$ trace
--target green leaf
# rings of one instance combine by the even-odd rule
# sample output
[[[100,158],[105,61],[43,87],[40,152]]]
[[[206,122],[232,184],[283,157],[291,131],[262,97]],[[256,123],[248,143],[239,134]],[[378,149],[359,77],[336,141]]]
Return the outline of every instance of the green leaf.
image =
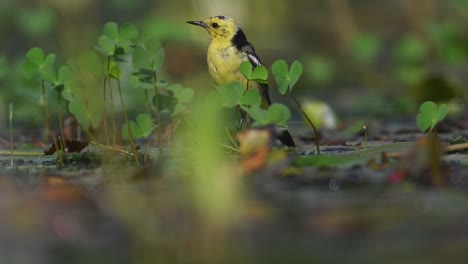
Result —
[[[222,106],[230,108],[236,106],[241,98],[245,90],[245,89],[244,85],[239,82],[235,82],[230,84],[220,85],[217,89],[220,95],[222,102]]]
[[[43,63],[45,55],[43,50],[37,47],[34,47],[29,50],[26,55],[26,58],[31,62],[39,65]]]
[[[137,46],[134,50],[132,54],[132,63],[135,68],[144,68],[148,66],[149,62],[148,57],[149,59],[150,55],[148,51],[143,47],[141,46]]]
[[[128,54],[133,50],[134,44],[132,40],[138,37],[138,30],[133,24],[127,23],[122,24],[120,27],[114,22],[110,22],[105,24],[103,30],[103,35],[98,40],[98,49],[107,56],[117,56],[121,55]]]
[[[137,119],[137,124],[140,130],[141,134],[143,138],[147,138],[151,134],[155,127],[155,124],[150,114],[144,113],[146,114],[141,114],[137,116],[136,121]]]
[[[121,25],[119,35],[119,40],[132,40],[137,38],[138,36],[138,31],[135,25],[134,25],[130,23],[125,23]]]
[[[64,99],[68,101],[71,101],[75,99],[81,100],[85,97],[85,93],[82,86],[80,81],[73,77],[72,79],[65,81],[64,85],[64,89],[61,94]]]
[[[271,105],[270,105],[267,111],[265,116],[267,125],[268,124],[275,124],[281,126],[285,126],[291,117],[291,113],[289,109],[289,108],[284,105],[280,104],[273,104]]]
[[[43,63],[43,65],[41,65],[40,72],[41,77],[46,81],[52,84],[56,84],[57,82],[57,74],[53,65],[55,60],[56,56],[55,54],[51,54],[47,55]]]
[[[194,92],[191,88],[186,88],[179,84],[173,84],[166,88],[168,91],[172,92],[173,96],[177,99],[177,103],[174,108],[172,115],[175,115],[185,110],[186,108],[186,104],[192,101],[194,96]]]
[[[301,63],[297,60],[292,63],[291,68],[289,72],[289,86],[291,90],[295,85],[301,76],[303,72],[303,68],[302,63]]]
[[[177,99],[172,95],[167,95],[159,93],[154,96],[153,101],[154,105],[161,111],[167,110],[171,112],[174,112],[175,107],[177,104]]]
[[[145,77],[142,77],[138,75],[133,75],[129,77],[129,83],[132,87],[137,88],[149,90],[154,90],[154,85],[152,80],[150,79],[148,80],[147,81]]]
[[[250,80],[250,79],[252,75],[253,69],[252,65],[247,61],[245,61],[240,64],[240,71],[242,75],[246,78]]]
[[[94,94],[85,93],[82,91],[80,92],[84,94],[81,96],[72,97],[68,105],[69,105],[68,109],[70,113],[74,114],[83,129],[88,130],[90,126],[95,128],[99,126],[102,119],[102,115],[105,107],[104,101],[101,95],[96,93]]]
[[[117,23],[113,22],[109,22],[105,24],[103,30],[104,35],[115,41],[119,39],[119,31]]]
[[[106,37],[105,35],[98,38],[98,46],[104,55],[109,56],[113,55],[116,49],[116,42],[107,36]]]
[[[73,74],[71,70],[68,66],[64,65],[60,67],[58,73],[58,80],[60,83],[64,83],[68,80],[70,80],[73,76]]]
[[[110,63],[109,68],[107,74],[108,77],[113,79],[120,80],[121,76],[121,71],[119,66],[117,62],[112,60]]]
[[[34,63],[30,61],[27,61],[23,64],[22,69],[23,75],[28,79],[30,79],[34,78],[37,74],[39,70],[39,65]]]
[[[254,89],[250,89],[246,91],[238,101],[238,104],[250,106],[257,105],[255,106],[260,106],[262,102],[262,99],[260,94],[258,90]]]
[[[275,77],[275,80],[277,84],[278,90],[283,96],[286,92],[287,92],[289,83],[288,79],[288,75],[289,75],[287,62],[284,60],[279,60],[272,64],[272,72]]]
[[[448,107],[446,105],[442,105],[438,108],[435,102],[429,101],[425,101],[420,107],[420,112],[417,116],[417,125],[421,132],[425,132],[429,129],[431,133],[435,126],[446,117],[448,111]]]
[[[94,128],[96,128],[100,125],[102,118],[102,116],[105,106],[102,96],[98,95],[88,97],[88,101],[87,116],[91,124]]]
[[[60,67],[58,72],[57,81],[54,88],[57,92],[62,93],[66,90],[68,94],[69,93],[72,94],[73,90],[76,87],[71,87],[77,83],[77,82],[74,81],[74,77],[72,72],[70,68],[68,66],[64,65]],[[70,98],[67,94],[66,97]],[[63,93],[62,96],[63,98]]]
[[[438,111],[437,110],[437,115],[435,117],[435,121],[437,121],[437,123],[443,120],[447,116],[448,112],[448,106],[444,104],[442,104],[441,106],[440,104]]]
[[[130,139],[129,126],[130,128],[133,139],[138,139],[142,137],[141,134],[141,132],[137,124],[133,121],[129,121],[129,123],[124,124],[122,128],[122,137],[124,140],[128,140]]]
[[[101,52],[105,54],[103,55],[109,56],[114,55],[115,49],[117,43],[113,40],[107,36],[100,36],[98,39],[98,47],[103,51]]]
[[[272,72],[275,76],[279,76],[286,77],[289,75],[288,65],[286,61],[284,60],[276,60],[272,65]]]
[[[163,49],[161,45],[161,41],[159,39],[155,38],[150,38],[145,42],[145,46],[146,50],[147,50],[151,53],[156,53],[162,49]]]
[[[150,115],[146,113],[145,114],[141,114],[137,116],[136,121],[137,122],[131,121],[128,123],[132,133],[133,139],[147,138],[151,134],[155,127],[155,124],[152,119],[151,115]],[[122,137],[124,140],[128,140],[130,138],[127,124],[125,124],[122,129]]]
[[[53,65],[55,58],[55,54],[49,54],[46,58],[42,49],[38,48],[32,48],[27,52],[26,57],[26,61],[23,65],[22,69],[24,76],[30,79],[36,76],[43,75],[40,77],[47,80],[47,81],[51,82],[55,81]],[[45,78],[44,77],[44,70],[45,72]]]
[[[249,114],[252,119],[253,119],[258,123],[262,124],[266,124],[265,118],[266,114],[266,110],[261,108],[260,106],[256,105],[251,106],[250,108],[242,105],[240,107]]]
[[[272,124],[280,126],[285,126],[290,119],[291,115],[289,108],[284,105],[280,104],[273,104],[267,109],[263,109],[258,106],[254,105],[249,108],[242,105],[241,104],[241,108],[249,114],[255,121],[253,125],[258,127],[259,126],[272,125]]]
[[[251,74],[249,80],[264,83],[268,78],[268,70],[262,65],[260,65],[256,67],[255,68]],[[249,64],[250,66],[250,63]]]
[[[68,105],[68,109],[71,114],[73,114],[80,124],[81,126],[84,130],[88,130],[90,125],[90,123],[87,114],[87,110],[85,106],[82,102],[83,101],[73,100],[75,101],[71,101]]]
[[[136,68],[149,68],[155,70],[162,65],[165,56],[164,51],[159,40],[155,39],[150,39],[146,41],[144,46],[137,46],[134,50],[132,55],[133,61],[133,66]]]

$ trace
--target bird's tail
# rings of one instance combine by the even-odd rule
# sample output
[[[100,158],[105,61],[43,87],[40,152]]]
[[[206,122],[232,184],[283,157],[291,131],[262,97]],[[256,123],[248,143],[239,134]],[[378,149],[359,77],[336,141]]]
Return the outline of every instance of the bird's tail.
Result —
[[[288,130],[284,130],[279,132],[281,134],[278,137],[279,140],[285,145],[289,147],[296,147],[295,143],[291,135]]]

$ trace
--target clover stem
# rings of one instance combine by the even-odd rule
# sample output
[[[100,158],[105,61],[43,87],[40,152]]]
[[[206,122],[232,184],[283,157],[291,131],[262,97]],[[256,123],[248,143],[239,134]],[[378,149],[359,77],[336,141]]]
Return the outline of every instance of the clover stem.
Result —
[[[116,130],[117,132],[116,125],[116,117],[114,103],[112,83],[110,79],[108,83],[109,85],[109,93],[111,105],[112,131],[112,144],[115,145],[116,145]],[[120,86],[120,82],[118,79],[118,86]]]
[[[107,114],[107,107],[104,107],[103,115],[104,131],[106,143],[108,145],[110,145],[109,132],[108,133]],[[107,72],[104,77],[103,84],[103,94],[104,104],[106,104],[107,93],[106,92],[107,81],[108,79],[107,75],[109,71],[110,65],[110,57],[108,57],[107,66]]]
[[[59,166],[63,166],[63,161],[60,149],[59,148],[55,135],[51,129],[50,116],[48,108],[48,102],[46,96],[45,87],[45,83],[43,79],[41,83],[42,89],[43,100],[44,106],[44,110],[46,121],[46,128],[49,133],[51,133],[51,135],[53,142],[54,148],[55,148],[57,152],[57,156],[58,164]]]
[[[134,140],[130,125],[126,110],[121,87],[120,83],[120,79],[118,79],[117,82],[118,90],[120,98],[122,109],[123,114],[124,116],[124,120],[127,125],[128,132],[130,145],[131,145],[132,151],[134,154],[135,161],[137,166],[139,166],[139,160],[138,155],[135,144],[134,145]]]
[[[14,163],[14,154],[13,137],[13,103],[10,102],[9,107],[9,123],[10,129],[9,127],[10,133],[10,166],[13,167]]]
[[[246,112],[246,127],[249,128],[251,127],[251,120],[250,116],[248,112]],[[246,90],[247,92],[249,89],[250,81],[251,80],[247,79]]]
[[[58,92],[58,96],[57,101],[58,99],[58,104],[59,108],[58,113],[59,124],[60,136],[61,137],[59,141],[60,147],[61,150],[64,151],[66,146],[64,134],[63,125],[63,120],[61,102],[61,92]]]
[[[162,153],[162,137],[161,122],[159,106],[159,91],[157,85],[157,75],[156,70],[154,67],[154,60],[152,60],[153,78],[153,82],[155,97],[154,103],[155,107],[155,110],[154,110],[156,118],[157,126],[157,130],[156,130],[158,141],[159,151],[161,155]]]
[[[367,125],[364,125],[363,128],[365,134],[364,145],[364,149],[367,149],[368,139],[368,134]]]
[[[292,92],[290,91],[289,93],[292,98],[300,110],[302,114],[306,119],[308,122],[312,127],[314,131],[317,154],[321,154],[320,153],[319,136],[316,127],[308,116],[299,102]]]

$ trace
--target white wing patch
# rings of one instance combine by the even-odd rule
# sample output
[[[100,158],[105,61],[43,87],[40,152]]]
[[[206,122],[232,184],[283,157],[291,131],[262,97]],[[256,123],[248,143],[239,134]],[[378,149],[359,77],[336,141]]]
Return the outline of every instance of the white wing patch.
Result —
[[[261,63],[258,58],[254,55],[249,53],[250,54],[247,54],[250,61],[250,62],[254,64],[253,66],[255,67],[261,65]]]

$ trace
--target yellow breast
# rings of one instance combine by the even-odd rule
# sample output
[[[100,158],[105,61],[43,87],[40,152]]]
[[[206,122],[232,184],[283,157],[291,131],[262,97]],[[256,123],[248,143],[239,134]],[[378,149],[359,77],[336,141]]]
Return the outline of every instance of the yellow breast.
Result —
[[[214,81],[217,85],[222,84],[228,84],[237,81],[244,82],[245,84],[246,80],[245,77],[240,73],[239,68],[240,64],[244,61],[248,60],[247,56],[246,56],[240,52],[234,47],[230,45],[224,45],[213,40],[208,49],[208,53],[207,60],[209,71]]]

